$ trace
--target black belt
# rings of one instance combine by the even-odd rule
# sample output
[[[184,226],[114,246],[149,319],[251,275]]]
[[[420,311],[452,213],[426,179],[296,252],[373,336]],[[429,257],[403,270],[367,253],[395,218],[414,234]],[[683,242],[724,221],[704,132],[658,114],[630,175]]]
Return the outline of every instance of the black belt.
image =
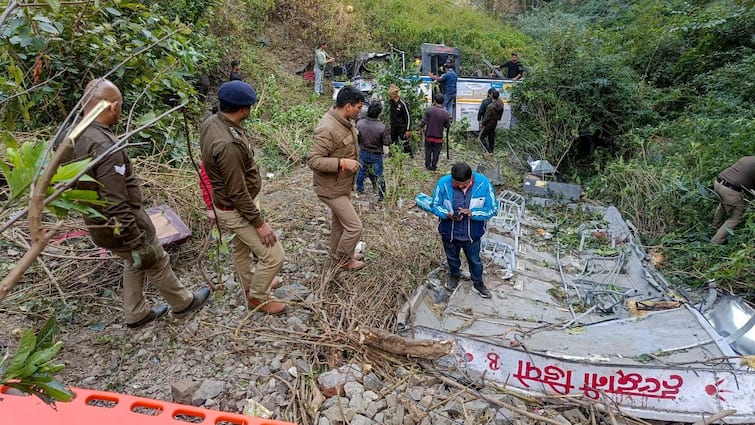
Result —
[[[732,190],[739,192],[743,191],[742,190],[741,186],[739,186],[732,184],[725,180],[717,176],[716,181],[722,185]]]
[[[235,211],[236,209],[232,207],[226,207],[215,205],[215,208],[222,211]]]

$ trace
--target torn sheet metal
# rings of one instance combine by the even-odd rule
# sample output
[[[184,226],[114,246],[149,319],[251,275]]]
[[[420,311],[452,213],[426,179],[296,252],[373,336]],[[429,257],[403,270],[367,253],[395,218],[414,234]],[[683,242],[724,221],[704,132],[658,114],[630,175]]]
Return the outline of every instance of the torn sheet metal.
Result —
[[[736,413],[725,418],[726,423],[755,423],[755,371],[749,367],[745,355],[755,353],[755,312],[740,299],[723,297],[704,316],[701,310],[707,304],[703,294],[690,294],[682,298],[652,266],[644,249],[615,208],[604,209],[604,224],[617,256],[607,257],[589,244],[566,251],[558,237],[546,238],[536,230],[549,225],[527,211],[522,219],[520,249],[515,252],[517,266],[513,277],[501,273],[512,261],[495,257],[495,251],[484,251],[486,285],[492,293],[492,299],[482,299],[472,288],[472,283],[464,279],[454,291],[442,294],[443,271],[436,271],[432,277],[433,284],[419,288],[397,318],[399,334],[420,339],[454,339],[455,354],[438,359],[438,366],[463,376],[494,384],[525,395],[578,395],[599,403],[609,403],[618,407],[626,414],[641,418],[670,421],[695,422],[726,409],[736,409]]]

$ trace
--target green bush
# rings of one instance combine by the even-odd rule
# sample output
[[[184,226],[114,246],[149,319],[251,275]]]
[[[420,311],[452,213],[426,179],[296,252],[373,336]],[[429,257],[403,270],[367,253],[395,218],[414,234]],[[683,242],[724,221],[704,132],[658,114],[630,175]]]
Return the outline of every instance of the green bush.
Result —
[[[198,99],[192,83],[195,77],[195,64],[206,58],[199,50],[201,36],[189,29],[155,14],[141,4],[121,1],[106,4],[66,5],[58,9],[20,8],[9,18],[8,25],[0,37],[0,70],[0,88],[9,98],[0,103],[0,115],[9,128],[21,131],[35,131],[58,126],[77,102],[86,83],[115,69],[109,78],[120,87],[124,97],[124,124],[130,129],[177,103],[187,103],[190,109],[198,109]],[[146,141],[154,146],[146,152],[171,152],[173,147],[165,142],[174,137],[175,129],[163,123],[136,136],[134,141]],[[158,45],[148,50],[141,50],[154,43]]]

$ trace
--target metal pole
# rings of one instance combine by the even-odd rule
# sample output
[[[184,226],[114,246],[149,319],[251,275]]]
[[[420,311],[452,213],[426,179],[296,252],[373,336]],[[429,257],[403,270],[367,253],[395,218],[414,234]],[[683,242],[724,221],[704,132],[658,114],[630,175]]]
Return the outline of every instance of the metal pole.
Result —
[[[450,132],[450,128],[446,128],[446,146],[447,160],[451,159],[450,158],[450,138],[449,134]]]

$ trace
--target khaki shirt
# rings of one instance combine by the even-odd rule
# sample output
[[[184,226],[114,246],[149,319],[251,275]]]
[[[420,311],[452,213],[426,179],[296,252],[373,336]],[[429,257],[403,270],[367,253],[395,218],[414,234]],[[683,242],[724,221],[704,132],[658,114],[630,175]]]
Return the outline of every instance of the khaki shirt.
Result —
[[[755,156],[746,156],[741,158],[731,166],[719,173],[718,177],[735,186],[750,190],[755,189]]]
[[[77,184],[78,189],[96,191],[105,204],[93,207],[103,216],[99,217],[83,217],[92,238],[98,246],[116,250],[126,248],[127,243],[137,239],[144,230],[148,242],[155,234],[155,229],[143,207],[142,195],[139,182],[133,171],[131,162],[126,152],[122,149],[107,156],[87,173],[99,183],[80,180]],[[118,139],[107,126],[95,121],[84,131],[74,143],[73,158],[77,160],[89,157],[93,159],[117,143]]]
[[[203,162],[213,190],[213,202],[217,208],[226,210],[235,209],[256,228],[263,225],[264,221],[254,201],[260,192],[262,183],[259,168],[254,158],[254,153],[244,133],[243,128],[230,121],[223,113],[219,112],[206,119],[201,126],[200,139],[200,144]]]
[[[314,132],[312,146],[308,157],[307,164],[313,171],[313,184],[315,193],[320,197],[328,199],[350,194],[353,186],[356,173],[340,169],[340,158],[358,160],[358,132],[353,122],[340,116],[334,107],[326,113],[317,126]]]

